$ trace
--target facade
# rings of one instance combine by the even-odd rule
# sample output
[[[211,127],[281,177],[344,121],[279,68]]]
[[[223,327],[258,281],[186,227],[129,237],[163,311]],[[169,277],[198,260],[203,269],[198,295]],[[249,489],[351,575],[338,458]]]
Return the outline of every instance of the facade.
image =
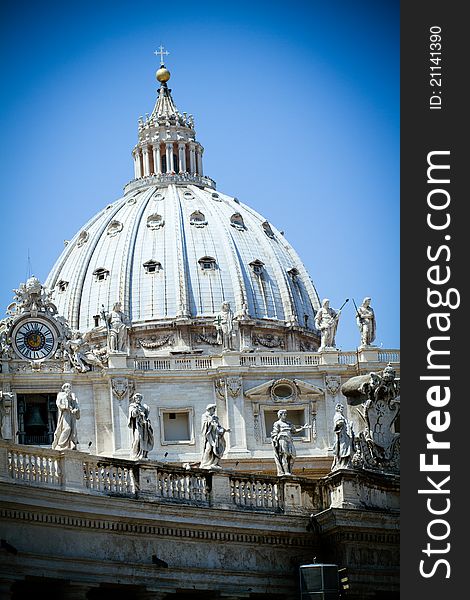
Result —
[[[360,348],[339,352],[333,339],[341,315],[320,299],[300,258],[284,236],[253,209],[216,190],[216,183],[203,172],[203,148],[196,138],[193,118],[177,110],[168,85],[169,71],[163,66],[156,72],[160,87],[153,112],[138,124],[138,142],[133,151],[135,178],[125,186],[123,196],[90,219],[66,246],[44,284],[33,277],[19,287],[1,325],[1,409],[0,474],[3,566],[0,573],[5,598],[19,598],[42,586],[58,598],[132,597],[139,598],[299,598],[298,567],[315,559],[349,568],[352,598],[395,597],[398,587],[399,391],[399,351],[375,348],[375,316],[367,298],[358,314]]]

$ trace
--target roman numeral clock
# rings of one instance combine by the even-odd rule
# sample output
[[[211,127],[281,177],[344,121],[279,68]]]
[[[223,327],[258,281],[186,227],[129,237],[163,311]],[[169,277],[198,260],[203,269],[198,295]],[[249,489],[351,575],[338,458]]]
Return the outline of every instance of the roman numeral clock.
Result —
[[[21,358],[35,361],[47,359],[53,356],[57,348],[59,335],[55,327],[50,321],[40,317],[28,317],[16,323],[12,330],[11,335],[12,344],[15,351]]]

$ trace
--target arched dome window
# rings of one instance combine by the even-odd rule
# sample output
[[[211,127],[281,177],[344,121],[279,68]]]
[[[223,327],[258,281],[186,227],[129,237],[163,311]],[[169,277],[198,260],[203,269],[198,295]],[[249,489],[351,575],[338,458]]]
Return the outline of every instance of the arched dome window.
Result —
[[[266,235],[271,238],[274,238],[274,234],[267,220],[262,225],[262,227]]]
[[[88,241],[89,235],[87,231],[82,231],[79,235],[77,241],[77,247],[80,247]]]
[[[152,230],[156,230],[164,226],[164,220],[162,216],[158,214],[155,213],[150,215],[147,219],[147,227]]]
[[[107,228],[107,235],[111,237],[113,237],[117,235],[123,228],[123,224],[116,220],[112,220],[114,221],[111,221]]]
[[[194,211],[190,216],[190,224],[196,227],[202,227],[206,226],[208,222],[207,221],[204,214],[200,211]]]
[[[95,277],[95,281],[102,281],[106,280],[110,273],[109,270],[102,267],[96,269],[93,273],[94,277]]]
[[[291,278],[294,283],[296,283],[298,279],[299,273],[299,272],[295,267],[290,269],[287,272],[288,274]]]
[[[231,226],[239,230],[245,230],[246,228],[244,223],[243,218],[240,213],[235,213],[230,217],[230,222]]]
[[[203,271],[213,271],[217,268],[217,264],[215,258],[209,256],[205,256],[205,257],[200,258],[198,262],[200,266]]]
[[[59,291],[60,292],[65,292],[69,284],[69,282],[67,281],[61,280],[57,283],[57,287]]]
[[[253,271],[256,275],[262,275],[264,271],[264,263],[258,259],[257,259],[249,263]]]
[[[145,272],[149,274],[159,272],[162,268],[162,267],[161,263],[152,259],[143,264],[143,266],[145,270]]]

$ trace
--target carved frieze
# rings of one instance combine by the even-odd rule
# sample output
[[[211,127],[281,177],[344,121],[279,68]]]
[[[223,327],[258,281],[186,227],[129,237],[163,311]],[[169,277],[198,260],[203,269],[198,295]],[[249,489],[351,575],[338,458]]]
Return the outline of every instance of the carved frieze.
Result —
[[[283,337],[272,334],[259,334],[255,333],[253,336],[253,341],[254,345],[261,346],[269,348],[285,348],[285,342]]]
[[[174,334],[167,334],[159,336],[155,335],[147,338],[139,338],[135,340],[135,347],[141,347],[147,349],[157,349],[162,347],[166,345],[172,345],[174,340]]]

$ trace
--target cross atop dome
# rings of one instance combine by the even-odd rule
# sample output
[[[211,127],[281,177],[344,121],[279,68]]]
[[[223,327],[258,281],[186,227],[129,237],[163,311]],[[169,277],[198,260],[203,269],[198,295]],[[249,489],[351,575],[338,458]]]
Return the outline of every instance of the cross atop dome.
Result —
[[[163,56],[166,55],[166,56],[170,54],[168,51],[164,50],[164,49],[163,45],[160,45],[159,49],[154,52],[155,55],[160,55],[160,63],[162,67],[164,64]]]

